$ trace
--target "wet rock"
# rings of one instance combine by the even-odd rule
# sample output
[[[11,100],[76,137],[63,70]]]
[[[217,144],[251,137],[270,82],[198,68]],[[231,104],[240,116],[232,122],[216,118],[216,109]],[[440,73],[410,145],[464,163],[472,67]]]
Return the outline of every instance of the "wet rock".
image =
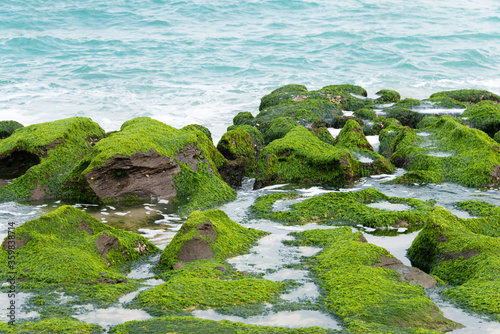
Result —
[[[224,259],[231,255],[235,255],[249,249],[259,237],[266,233],[257,230],[244,228],[235,222],[229,219],[223,211],[217,210],[208,210],[203,212],[195,211],[190,215],[188,219],[181,227],[171,242],[165,249],[162,254],[160,260],[159,267],[163,269],[171,269],[175,264],[180,262],[187,263],[194,261],[205,259]]]
[[[487,133],[490,137],[494,137],[496,133],[500,131],[500,104],[496,102],[488,101],[483,101],[469,107],[463,112],[462,117],[466,118],[466,123],[473,127],[481,130]]]
[[[228,271],[225,267],[219,266],[218,266],[214,268],[216,269],[214,270],[217,270],[221,272],[226,273]]]
[[[213,142],[212,137],[212,135],[209,129],[201,125],[195,124],[189,124],[191,125],[184,126],[181,130],[191,131],[196,130],[200,131],[207,136],[208,139],[212,142]]]
[[[436,279],[419,269],[418,268],[404,265],[401,261],[393,257],[388,257],[384,255],[380,257],[381,262],[373,265],[375,267],[380,267],[388,269],[395,270],[400,276],[401,282],[409,282],[409,283],[422,286],[424,288],[431,288],[435,287],[437,282]]]
[[[456,101],[470,103],[468,104],[473,104],[478,103],[482,101],[487,100],[498,102],[500,102],[500,96],[499,96],[488,91],[483,90],[471,89],[464,89],[462,90],[446,91],[434,93],[429,97],[432,99],[443,97],[447,97]]]
[[[71,193],[66,184],[71,176],[71,172],[85,155],[91,152],[93,143],[99,140],[104,136],[104,132],[98,125],[88,118],[75,117],[56,121],[32,125],[20,128],[11,135],[0,142],[0,178],[16,178],[12,183],[0,188],[0,201],[26,199],[37,200],[51,198],[74,197],[75,194]]]
[[[16,272],[17,277],[25,277],[28,281],[54,283],[77,283],[96,282],[104,276],[108,279],[120,282],[124,277],[117,267],[126,262],[137,259],[144,254],[151,254],[159,250],[140,235],[110,227],[82,211],[71,206],[61,206],[54,211],[34,220],[29,221],[14,229],[15,237],[24,242],[23,246],[15,249],[16,267],[8,270],[7,263],[9,239],[6,237],[0,250],[0,279],[5,279],[8,272]],[[142,253],[134,249],[137,244],[145,245],[146,249]],[[80,227],[85,226],[88,232]]]
[[[469,219],[460,219],[448,211],[442,208],[436,208],[432,220],[428,222],[419,234],[408,251],[408,255],[414,264],[438,277],[453,287],[443,292],[446,297],[476,312],[487,314],[500,321],[500,306],[493,296],[497,296],[500,289],[500,228],[497,214],[481,218]]]
[[[397,91],[391,90],[381,90],[375,94],[379,96],[380,97],[375,100],[375,103],[394,103],[400,101],[400,95]]]
[[[320,182],[332,185],[344,185],[350,182],[354,179],[359,163],[353,160],[348,151],[344,149],[339,149],[320,140],[309,131],[299,125],[288,133],[285,137],[272,142],[262,150],[259,159],[257,163],[255,189],[271,184],[283,182],[312,183]]]
[[[8,121],[0,121],[0,139],[4,139],[10,136],[15,130],[23,127],[23,125],[15,121],[10,120]]]
[[[195,208],[205,208],[234,198],[235,192],[221,179],[218,170],[226,160],[215,148],[209,138],[201,131],[188,127],[183,130],[178,130],[162,123],[146,117],[142,117],[125,122],[119,131],[100,141],[94,148],[82,173],[88,185],[100,200],[106,202],[124,202],[133,200],[154,198],[178,201],[187,212]]]

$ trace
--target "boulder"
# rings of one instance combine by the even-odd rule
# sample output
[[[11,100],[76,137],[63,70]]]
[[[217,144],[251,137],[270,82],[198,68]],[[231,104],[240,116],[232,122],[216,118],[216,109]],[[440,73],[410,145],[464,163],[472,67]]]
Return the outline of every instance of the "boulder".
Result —
[[[66,184],[70,178],[72,170],[77,166],[82,158],[91,152],[94,145],[104,137],[104,131],[89,118],[75,117],[56,121],[32,125],[18,129],[11,136],[0,141],[0,178],[15,178],[14,181],[0,189],[0,201],[28,199],[35,200],[66,197],[73,197],[74,194],[68,193]]]
[[[463,112],[462,117],[466,118],[466,123],[475,128],[483,131],[493,138],[496,133],[500,131],[500,104],[496,102],[488,101],[482,101],[469,107]]]
[[[445,97],[452,99],[459,102],[463,102],[473,104],[486,100],[494,101],[496,102],[500,102],[500,96],[499,96],[488,91],[483,90],[471,89],[465,89],[461,90],[445,91],[435,93],[430,96],[430,99],[440,98]]]
[[[379,97],[374,101],[379,104],[384,103],[394,103],[400,101],[400,95],[397,91],[391,90],[381,90],[376,93]]]
[[[0,139],[3,139],[9,137],[16,129],[24,127],[23,126],[23,125],[17,122],[12,120],[7,120],[9,121],[0,121]]]

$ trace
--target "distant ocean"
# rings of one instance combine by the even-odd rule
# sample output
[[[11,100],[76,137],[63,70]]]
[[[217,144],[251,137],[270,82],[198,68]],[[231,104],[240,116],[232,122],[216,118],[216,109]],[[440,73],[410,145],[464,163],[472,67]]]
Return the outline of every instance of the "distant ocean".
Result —
[[[117,130],[124,121],[137,116],[149,116],[176,127],[197,123],[207,126],[218,139],[239,111],[249,111],[257,115],[260,98],[274,89],[289,83],[305,84],[309,89],[317,89],[330,84],[350,83],[363,86],[371,96],[381,89],[395,89],[404,97],[425,98],[435,91],[468,88],[486,89],[500,95],[500,2],[493,0],[416,1],[384,0],[252,0],[240,1],[226,0],[188,1],[154,0],[97,0],[75,1],[43,0],[2,0],[0,6],[0,119],[14,119],[26,125],[74,116],[91,117],[106,130]]]

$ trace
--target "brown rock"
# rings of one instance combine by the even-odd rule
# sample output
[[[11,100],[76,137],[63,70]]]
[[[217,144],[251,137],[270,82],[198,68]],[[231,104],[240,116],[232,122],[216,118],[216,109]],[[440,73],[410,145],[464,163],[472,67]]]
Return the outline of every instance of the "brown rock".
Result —
[[[3,248],[6,250],[8,250],[10,246],[11,250],[13,245],[14,248],[12,249],[17,249],[25,245],[28,241],[28,239],[26,238],[22,238],[20,239],[16,238],[12,239],[6,238],[3,244]]]
[[[213,258],[213,252],[210,246],[209,242],[208,242],[199,236],[194,236],[193,238],[183,244],[180,251],[179,251],[177,259],[183,262],[189,262],[202,259]]]
[[[116,237],[107,235],[106,232],[102,232],[104,233],[96,239],[95,242],[97,245],[98,252],[100,253],[103,259],[109,267],[112,264],[107,260],[106,256],[110,249],[117,249],[119,246],[119,241]]]
[[[431,276],[427,274],[421,270],[417,268],[404,265],[399,259],[393,258],[385,256],[380,257],[381,262],[373,265],[375,267],[381,267],[394,270],[399,274],[402,282],[408,282],[412,284],[419,285],[425,288],[432,288],[436,286],[437,281]]]

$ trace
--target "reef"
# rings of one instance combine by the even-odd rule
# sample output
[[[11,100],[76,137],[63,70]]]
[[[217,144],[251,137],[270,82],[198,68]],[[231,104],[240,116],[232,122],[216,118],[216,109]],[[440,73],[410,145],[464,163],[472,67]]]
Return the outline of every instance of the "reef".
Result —
[[[408,255],[414,264],[436,276],[451,286],[441,293],[448,299],[472,311],[488,315],[500,322],[500,229],[498,225],[498,216],[473,219],[462,219],[458,218],[443,208],[436,208],[431,219],[417,237],[408,251]]]

